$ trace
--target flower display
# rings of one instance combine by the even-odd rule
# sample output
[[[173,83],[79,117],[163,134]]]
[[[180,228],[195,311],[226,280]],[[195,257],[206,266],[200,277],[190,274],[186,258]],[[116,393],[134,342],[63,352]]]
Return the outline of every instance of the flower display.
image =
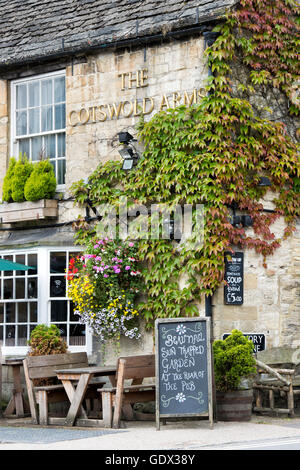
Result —
[[[134,242],[106,239],[93,239],[88,245],[84,254],[70,260],[67,276],[68,282],[68,294],[75,306],[75,313],[80,316],[80,322],[88,325],[103,343],[110,339],[120,339],[120,335],[137,340],[140,336],[138,325],[139,311],[133,306],[137,296],[141,291],[142,279],[137,253],[137,248]]]

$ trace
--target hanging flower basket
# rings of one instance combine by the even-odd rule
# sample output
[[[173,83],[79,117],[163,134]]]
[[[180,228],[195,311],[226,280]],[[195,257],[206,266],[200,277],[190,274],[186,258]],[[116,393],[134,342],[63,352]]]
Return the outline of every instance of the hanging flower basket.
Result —
[[[75,313],[80,316],[80,322],[89,326],[102,343],[114,339],[119,340],[123,336],[133,339],[137,339],[141,336],[139,330],[139,312],[134,305],[136,298],[141,291],[142,283],[142,274],[140,268],[140,263],[137,257],[137,250],[136,243],[128,241],[110,240],[106,238],[102,240],[95,239],[89,243],[84,254],[70,260],[68,275],[69,288],[68,294],[75,304]]]

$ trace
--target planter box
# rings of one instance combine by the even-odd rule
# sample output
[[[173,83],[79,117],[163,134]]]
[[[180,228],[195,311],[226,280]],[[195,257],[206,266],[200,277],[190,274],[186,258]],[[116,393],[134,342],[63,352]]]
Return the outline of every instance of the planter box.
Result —
[[[225,392],[221,392],[217,391],[216,395],[217,413],[217,417],[219,421],[250,421],[252,413],[253,393],[253,388],[248,390],[240,390]]]
[[[0,217],[2,223],[15,223],[19,222],[41,220],[45,219],[58,218],[58,200],[43,199],[36,201],[32,202],[28,201],[17,203],[5,203],[0,205]]]

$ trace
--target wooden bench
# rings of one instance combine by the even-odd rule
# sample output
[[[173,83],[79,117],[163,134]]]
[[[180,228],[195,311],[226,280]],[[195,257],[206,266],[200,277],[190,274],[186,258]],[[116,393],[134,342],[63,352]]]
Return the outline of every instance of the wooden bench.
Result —
[[[253,385],[256,397],[254,411],[259,412],[263,412],[286,413],[290,416],[294,416],[295,400],[295,396],[300,395],[300,372],[299,368],[300,362],[300,357],[299,350],[288,347],[278,347],[259,352],[257,355],[257,376]],[[286,399],[286,408],[276,406],[276,402],[277,394]],[[263,406],[263,392],[266,390],[269,406]]]
[[[68,401],[68,397],[65,391],[63,384],[35,386],[34,382],[38,379],[52,379],[57,377],[55,370],[60,368],[69,369],[88,366],[88,360],[86,352],[70,353],[42,356],[27,356],[23,362],[25,379],[26,383],[30,410],[33,424],[37,424],[46,425],[50,423],[51,419],[48,415],[48,407],[49,403],[56,403]],[[97,391],[104,383],[103,379],[102,381],[90,384],[86,394],[86,399],[99,398]]]
[[[122,409],[128,419],[133,419],[133,414],[131,406],[134,403],[138,403],[155,401],[155,354],[148,355],[121,357],[118,359],[117,370],[117,382],[116,387],[99,389],[102,396],[103,407],[108,406],[111,410],[105,410],[106,414],[112,416],[112,410],[114,407],[112,423],[113,428],[119,428],[121,420]],[[151,383],[143,383],[144,378],[151,378]],[[125,385],[125,380],[131,380],[131,384]]]

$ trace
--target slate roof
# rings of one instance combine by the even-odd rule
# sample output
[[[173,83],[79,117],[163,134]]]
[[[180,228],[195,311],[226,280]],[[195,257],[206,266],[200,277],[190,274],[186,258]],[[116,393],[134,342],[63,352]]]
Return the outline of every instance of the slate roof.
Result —
[[[50,57],[68,55],[81,52],[90,49],[109,47],[127,41],[172,31],[189,28],[217,18],[224,14],[225,10],[235,4],[237,0],[92,0],[0,0],[0,67],[29,63]]]

